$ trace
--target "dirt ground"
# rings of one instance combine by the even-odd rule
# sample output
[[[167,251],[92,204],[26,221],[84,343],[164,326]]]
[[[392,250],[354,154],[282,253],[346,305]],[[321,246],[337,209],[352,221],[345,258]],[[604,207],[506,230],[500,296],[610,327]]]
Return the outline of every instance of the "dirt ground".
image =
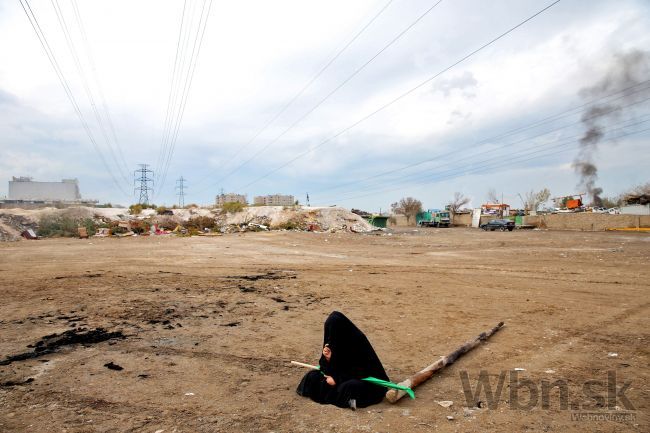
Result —
[[[0,366],[0,432],[374,432],[477,431],[650,431],[650,235],[644,233],[531,231],[492,232],[455,228],[372,234],[274,232],[188,238],[166,237],[59,239],[0,243],[0,359],[26,351],[41,337],[79,327],[123,332],[127,338],[64,347],[56,353]],[[297,395],[294,390],[305,370],[288,364],[290,360],[316,363],[321,349],[323,321],[332,310],[343,311],[367,334],[393,381],[402,380],[502,320],[507,324],[499,333],[415,390],[418,398],[354,411],[319,405]],[[462,376],[475,392],[481,370],[486,370],[494,399],[465,397]],[[565,381],[571,406],[562,408],[560,386],[550,391],[546,407],[540,392],[544,382]],[[621,396],[606,400],[608,373]],[[574,418],[587,412],[601,415],[598,419]],[[500,395],[496,390],[501,372],[505,378]],[[119,371],[104,367],[109,361],[124,368]],[[436,403],[443,400],[454,401],[448,409]],[[535,395],[538,403],[525,405]]]

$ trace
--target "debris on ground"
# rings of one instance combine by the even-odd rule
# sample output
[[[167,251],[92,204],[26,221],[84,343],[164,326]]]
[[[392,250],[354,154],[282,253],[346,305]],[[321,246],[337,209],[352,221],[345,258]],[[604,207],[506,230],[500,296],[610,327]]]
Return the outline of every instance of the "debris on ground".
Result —
[[[436,401],[437,404],[443,407],[447,408],[453,405],[453,401]]]
[[[47,208],[33,209],[8,209],[0,215],[0,241],[11,241],[20,240],[21,235],[28,239],[35,239],[44,221],[64,223],[72,222],[78,224],[79,230],[75,229],[74,233],[49,230],[39,234],[46,236],[77,236],[83,238],[89,236],[104,237],[113,236],[117,237],[170,235],[185,236],[218,236],[222,234],[270,231],[274,230],[291,231],[368,233],[377,230],[362,217],[363,212],[355,213],[338,207],[264,206],[244,207],[240,212],[224,212],[219,208],[168,209],[164,214],[157,214],[151,209],[145,209],[137,215],[131,215],[128,209],[111,208],[72,207],[64,209]]]
[[[35,231],[37,227],[37,223],[23,216],[6,213],[0,213],[0,241],[15,241],[19,240],[23,233],[30,229],[35,238],[36,236]]]
[[[44,336],[40,340],[33,344],[26,346],[34,349],[33,350],[15,355],[8,356],[3,360],[0,361],[0,365],[8,365],[14,362],[35,358],[58,351],[58,349],[64,346],[68,346],[80,344],[87,345],[94,344],[113,339],[122,339],[126,338],[121,331],[108,332],[103,328],[99,327],[89,331],[85,328],[79,328],[68,330],[60,334],[53,334]]]
[[[29,240],[34,240],[38,239],[38,237],[34,231],[33,229],[28,229],[24,231],[21,234],[22,237]]]
[[[123,367],[110,361],[103,366],[111,370],[119,371],[123,370]]]

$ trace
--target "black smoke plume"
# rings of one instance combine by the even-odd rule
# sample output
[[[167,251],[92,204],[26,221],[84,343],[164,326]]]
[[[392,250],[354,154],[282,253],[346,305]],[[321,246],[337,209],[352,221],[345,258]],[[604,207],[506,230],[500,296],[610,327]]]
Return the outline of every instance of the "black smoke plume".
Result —
[[[587,107],[582,116],[582,122],[586,130],[580,141],[580,148],[578,154],[573,162],[573,168],[580,177],[579,188],[584,188],[592,200],[592,206],[602,206],[602,188],[595,186],[598,179],[598,171],[594,157],[599,145],[605,136],[607,124],[626,115],[628,111],[627,106],[648,97],[648,80],[650,80],[650,52],[637,50],[615,54],[612,63],[604,77],[596,85],[579,90],[579,96],[590,99],[601,98],[622,91],[611,98],[612,102],[598,102]]]

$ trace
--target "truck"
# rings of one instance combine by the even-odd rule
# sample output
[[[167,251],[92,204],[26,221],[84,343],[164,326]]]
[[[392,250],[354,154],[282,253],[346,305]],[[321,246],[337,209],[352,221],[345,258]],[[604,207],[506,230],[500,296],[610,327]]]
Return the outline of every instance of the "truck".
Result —
[[[416,220],[418,226],[427,227],[449,227],[451,222],[450,212],[446,210],[430,209],[429,211],[417,213]]]

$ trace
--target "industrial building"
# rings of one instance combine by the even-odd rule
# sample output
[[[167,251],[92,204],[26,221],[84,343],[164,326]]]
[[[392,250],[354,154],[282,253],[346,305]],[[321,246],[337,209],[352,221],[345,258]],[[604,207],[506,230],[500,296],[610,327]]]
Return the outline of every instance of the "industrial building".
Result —
[[[223,193],[216,196],[216,206],[221,207],[224,203],[237,202],[241,203],[246,206],[247,200],[246,195],[241,194],[229,193]]]
[[[8,196],[8,200],[25,201],[49,201],[76,202],[81,200],[81,196],[77,179],[64,179],[60,182],[40,182],[34,181],[29,177],[14,177],[9,181]]]
[[[296,203],[293,195],[287,195],[273,194],[275,195],[257,196],[254,197],[254,204],[260,206],[292,206]]]
[[[63,207],[79,205],[94,206],[97,204],[97,200],[82,199],[77,179],[64,179],[59,182],[45,182],[35,181],[30,177],[13,177],[8,183],[8,194],[6,199],[0,200],[0,208],[14,207],[23,208],[40,208],[54,205]]]

